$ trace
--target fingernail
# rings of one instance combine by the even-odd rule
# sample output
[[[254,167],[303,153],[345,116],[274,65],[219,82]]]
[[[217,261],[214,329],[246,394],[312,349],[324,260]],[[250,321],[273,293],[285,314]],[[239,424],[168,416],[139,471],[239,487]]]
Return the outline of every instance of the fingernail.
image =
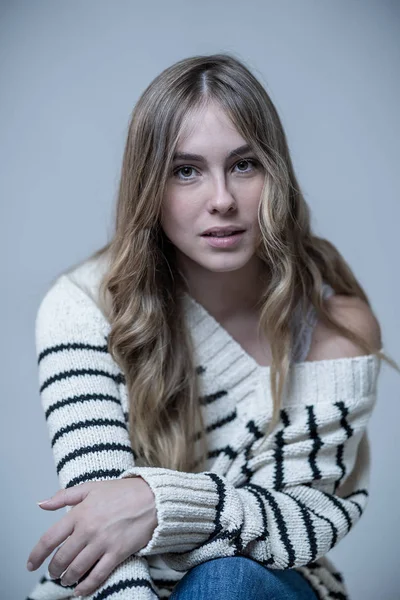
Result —
[[[27,565],[27,569],[30,571],[34,570],[33,569],[33,564],[30,562],[28,562]]]
[[[46,500],[38,502],[36,503],[39,505],[41,505],[50,501],[51,500],[47,499]]]

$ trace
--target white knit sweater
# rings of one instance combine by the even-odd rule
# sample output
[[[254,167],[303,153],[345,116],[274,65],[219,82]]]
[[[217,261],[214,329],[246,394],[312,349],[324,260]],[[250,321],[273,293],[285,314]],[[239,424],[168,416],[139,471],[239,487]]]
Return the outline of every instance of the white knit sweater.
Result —
[[[174,585],[190,568],[212,558],[241,555],[249,557],[272,569],[295,568],[307,578],[319,599],[345,599],[349,597],[343,578],[326,555],[357,523],[367,506],[370,464],[367,425],[376,401],[378,376],[381,361],[373,355],[298,363],[294,364],[292,385],[285,395],[279,423],[259,454],[257,450],[272,413],[272,401],[269,385],[269,367],[260,367],[212,316],[188,295],[184,298],[185,314],[192,335],[201,394],[199,399],[207,431],[208,457],[207,470],[200,473],[185,473],[165,468],[136,467],[128,433],[128,399],[123,375],[107,350],[107,336],[111,327],[93,300],[100,272],[93,266],[83,265],[70,274],[60,276],[42,299],[36,318],[36,337],[41,401],[47,424],[60,487],[65,488],[85,482],[141,475],[155,494],[158,524],[149,543],[114,569],[108,579],[89,599],[147,600],[168,597]],[[73,587],[61,587],[59,579],[51,581],[48,570],[29,595],[30,600],[51,600],[72,599]]]

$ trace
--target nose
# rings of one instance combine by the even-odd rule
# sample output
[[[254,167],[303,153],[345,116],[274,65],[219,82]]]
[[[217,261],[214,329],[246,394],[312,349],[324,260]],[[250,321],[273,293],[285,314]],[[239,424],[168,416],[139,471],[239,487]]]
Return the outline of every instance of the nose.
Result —
[[[234,196],[228,188],[227,186],[225,176],[214,178],[213,182],[210,189],[209,209],[212,213],[217,211],[218,212],[224,213],[235,209],[237,205],[236,200]]]

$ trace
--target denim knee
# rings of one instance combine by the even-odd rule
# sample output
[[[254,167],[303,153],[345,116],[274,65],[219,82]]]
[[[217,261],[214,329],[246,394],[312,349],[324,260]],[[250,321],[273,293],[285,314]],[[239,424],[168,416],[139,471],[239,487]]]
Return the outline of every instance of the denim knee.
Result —
[[[252,560],[241,556],[212,559],[194,567],[189,571],[185,575],[176,586],[170,598],[172,600],[205,600],[211,598],[215,600],[242,600],[251,598],[255,600],[266,600],[265,592],[260,596],[263,586],[263,582],[258,571],[261,570],[263,575],[263,567]]]
[[[275,570],[269,569],[247,557],[240,556],[213,559],[196,566],[186,573],[177,585],[171,595],[169,600],[210,600],[250,600],[316,600],[316,596],[307,582],[299,572],[292,570]]]

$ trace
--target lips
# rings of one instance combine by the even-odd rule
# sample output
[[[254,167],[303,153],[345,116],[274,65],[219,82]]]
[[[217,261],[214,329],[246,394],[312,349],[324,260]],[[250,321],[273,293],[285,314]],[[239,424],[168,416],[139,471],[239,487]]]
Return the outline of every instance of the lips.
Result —
[[[237,234],[243,232],[243,230],[236,230],[229,233],[227,232],[217,232],[202,234],[204,238],[205,237],[225,237]]]
[[[210,228],[201,234],[203,236],[226,236],[231,235],[236,233],[240,233],[244,231],[244,229],[239,227],[229,227],[219,228],[215,227],[217,228]]]

